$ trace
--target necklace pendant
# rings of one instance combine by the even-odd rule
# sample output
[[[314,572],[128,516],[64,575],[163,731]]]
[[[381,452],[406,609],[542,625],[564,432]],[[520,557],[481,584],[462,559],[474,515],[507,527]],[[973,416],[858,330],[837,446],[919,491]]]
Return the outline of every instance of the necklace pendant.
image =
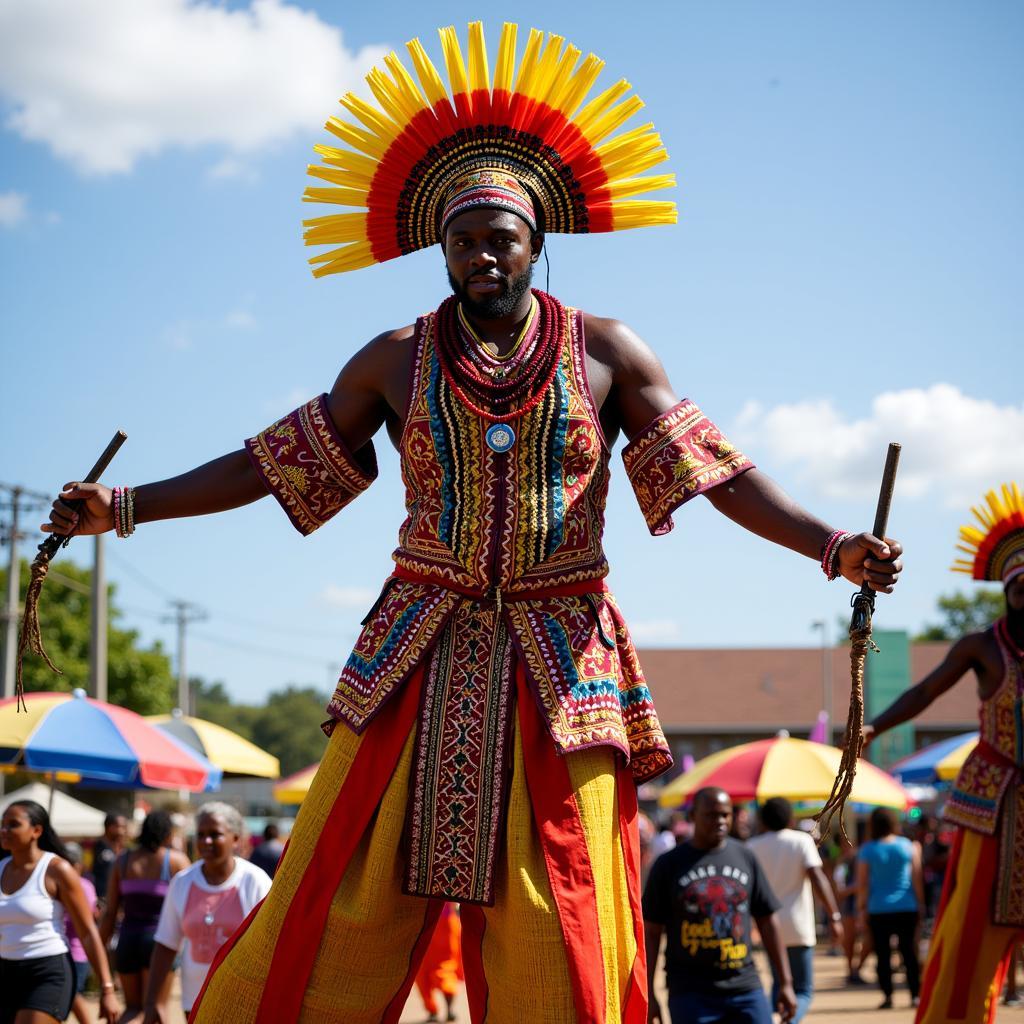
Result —
[[[514,446],[516,439],[515,432],[510,425],[502,423],[493,423],[486,432],[485,437],[487,445],[495,452],[501,454],[507,452]]]

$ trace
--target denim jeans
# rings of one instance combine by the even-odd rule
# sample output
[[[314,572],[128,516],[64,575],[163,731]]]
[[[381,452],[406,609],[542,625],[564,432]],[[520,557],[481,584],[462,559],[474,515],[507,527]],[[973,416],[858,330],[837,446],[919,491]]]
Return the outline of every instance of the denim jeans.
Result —
[[[800,1024],[808,1010],[813,996],[813,962],[814,946],[791,946],[786,948],[797,1004],[797,1010],[792,1024]],[[773,965],[772,970],[773,979],[772,996],[772,1008],[776,1008],[778,1001],[778,982]]]
[[[672,1024],[772,1024],[772,1014],[763,990],[759,987],[751,991],[725,995],[684,992],[669,995],[668,1005]]]

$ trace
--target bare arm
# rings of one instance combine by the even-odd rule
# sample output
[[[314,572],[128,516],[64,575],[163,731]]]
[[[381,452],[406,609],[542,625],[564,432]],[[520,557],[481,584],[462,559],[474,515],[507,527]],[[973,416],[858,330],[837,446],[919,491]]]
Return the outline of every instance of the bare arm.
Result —
[[[120,867],[121,858],[119,857],[115,862],[109,878],[103,913],[98,928],[99,934],[104,948],[108,947],[112,938],[118,915],[120,898],[120,880],[121,876]]]
[[[165,1008],[160,1002],[165,983],[178,952],[156,941],[153,947],[149,968],[149,973],[145,995],[143,1024],[161,1024],[166,1019],[164,1015]]]
[[[779,993],[778,1004],[775,1008],[779,1013],[783,1021],[791,1020],[796,1010],[796,999],[792,983],[789,961],[782,943],[776,915],[772,914],[755,918],[762,941],[776,976],[779,980]]]
[[[602,402],[602,422],[611,442],[620,430],[632,439],[653,420],[675,406],[680,401],[656,355],[633,331],[620,322],[590,317],[587,322],[588,354],[598,364],[591,380],[596,399]],[[715,508],[747,530],[817,561],[833,528],[795,503],[774,481],[756,469],[751,469],[704,493]],[[866,580],[875,591],[890,593],[902,568],[898,559],[903,549],[897,542],[862,533],[847,540],[840,548],[839,559],[842,576],[858,585]]]
[[[807,869],[807,874],[813,890],[819,901],[826,909],[829,915],[829,929],[832,939],[837,942],[842,941],[842,933],[841,916],[833,888],[829,882],[821,867],[815,866]]]
[[[922,849],[919,842],[912,842],[912,884],[918,903],[918,913],[923,917],[926,907],[923,873]]]
[[[69,915],[89,961],[101,984],[100,1017],[112,1023],[118,1019],[120,1011],[113,991],[114,987],[104,945],[101,941],[78,875],[69,863],[61,858],[55,857],[47,868],[47,880],[55,883],[56,896]]]
[[[664,930],[664,926],[644,919],[644,933],[647,964],[648,992],[649,1007],[648,1014],[648,1024],[661,1024],[662,1019],[661,1008],[655,993],[655,978]]]
[[[394,340],[406,340],[409,328],[379,336],[357,353],[342,369],[329,395],[328,410],[341,438],[351,452],[357,453],[393,412],[390,404],[402,390],[405,351]],[[140,523],[218,513],[249,504],[268,494],[244,449],[238,449],[175,477],[135,487],[135,521]],[[49,533],[85,535],[102,533],[113,529],[112,491],[102,484],[86,484],[74,481],[66,484],[42,530]],[[86,503],[81,513],[74,515],[63,502],[84,499]]]
[[[869,724],[865,733],[865,740],[868,741],[892,728],[918,716],[940,696],[954,685],[971,669],[978,669],[984,665],[984,634],[971,634],[954,644],[942,663],[919,683],[907,690]]]

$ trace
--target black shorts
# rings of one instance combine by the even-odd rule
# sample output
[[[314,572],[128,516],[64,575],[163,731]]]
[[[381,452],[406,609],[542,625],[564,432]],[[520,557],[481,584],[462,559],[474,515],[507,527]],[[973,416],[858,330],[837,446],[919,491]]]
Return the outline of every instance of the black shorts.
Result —
[[[149,969],[150,961],[155,943],[155,927],[153,930],[120,932],[115,953],[115,968],[119,974],[134,974]]]
[[[44,1012],[62,1022],[69,1016],[74,996],[75,976],[70,952],[58,955],[22,960],[0,959],[0,990],[3,994],[0,1004],[0,1024],[12,1024],[19,1010],[30,1009]]]

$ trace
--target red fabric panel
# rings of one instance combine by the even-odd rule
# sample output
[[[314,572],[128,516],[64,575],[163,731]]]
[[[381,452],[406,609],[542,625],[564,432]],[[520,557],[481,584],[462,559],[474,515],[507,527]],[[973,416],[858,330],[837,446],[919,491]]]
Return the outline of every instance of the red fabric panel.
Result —
[[[419,935],[410,954],[410,962],[407,974],[381,1019],[381,1024],[396,1024],[399,1020],[427,949],[430,943],[444,904],[443,900],[424,900],[425,908],[424,921]]]
[[[634,934],[637,950],[622,1009],[622,1024],[648,1024],[648,998],[646,952],[641,906],[641,878],[637,798],[636,787],[630,772],[620,769],[617,773],[617,788],[620,835],[629,890],[630,907],[634,923]]]
[[[989,914],[994,886],[999,843],[987,838],[982,844],[976,871],[970,883],[970,905],[985,908],[979,912],[973,913],[963,922],[961,948],[966,951],[978,949],[989,926]],[[961,969],[956,972],[948,1009],[952,1017],[962,1019],[966,1017],[973,971]],[[947,868],[947,875],[956,865],[950,864]]]
[[[565,759],[557,754],[545,724],[541,719],[521,665],[517,665],[516,675],[518,710],[530,799],[564,939],[577,1016],[578,1024],[605,1024],[605,976],[594,881],[585,836],[581,825]]]
[[[282,1021],[297,1020],[333,898],[356,847],[368,825],[393,774],[416,716],[423,675],[420,669],[404,686],[398,696],[381,711],[378,728],[361,744],[327,818],[312,857],[288,909],[276,943],[258,1015],[254,1024],[278,1024]]]
[[[463,967],[465,976],[467,1000],[472,1024],[481,1024],[485,1021],[488,999],[488,987],[482,959],[482,944],[486,927],[486,921],[482,908],[477,905],[466,904],[461,907]]]

